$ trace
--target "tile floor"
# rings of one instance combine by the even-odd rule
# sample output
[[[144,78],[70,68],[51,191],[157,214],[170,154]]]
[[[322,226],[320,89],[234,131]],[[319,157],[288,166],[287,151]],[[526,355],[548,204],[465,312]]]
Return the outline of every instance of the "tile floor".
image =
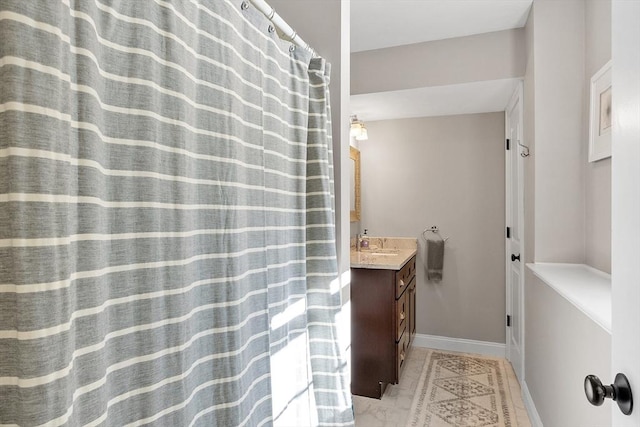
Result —
[[[388,386],[381,400],[357,396],[353,396],[353,400],[355,412],[356,427],[405,427],[408,419],[409,413],[420,375],[429,350],[425,348],[413,347],[408,355],[407,364],[401,374],[399,384]],[[520,387],[512,370],[508,374],[508,381],[516,411],[517,427],[530,427],[531,425],[521,397]]]

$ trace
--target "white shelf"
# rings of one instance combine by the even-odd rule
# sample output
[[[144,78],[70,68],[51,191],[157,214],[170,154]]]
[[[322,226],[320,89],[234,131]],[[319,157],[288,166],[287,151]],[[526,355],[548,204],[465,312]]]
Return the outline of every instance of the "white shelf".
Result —
[[[611,275],[583,264],[545,263],[530,263],[526,265],[536,276],[566,299],[606,331],[611,334]]]

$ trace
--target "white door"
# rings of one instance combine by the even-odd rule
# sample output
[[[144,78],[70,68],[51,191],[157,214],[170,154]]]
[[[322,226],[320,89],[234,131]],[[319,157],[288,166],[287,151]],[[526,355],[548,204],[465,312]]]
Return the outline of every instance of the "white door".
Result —
[[[523,88],[520,82],[507,107],[506,114],[506,145],[508,149],[506,153],[506,223],[507,227],[506,240],[506,310],[507,314],[506,341],[506,356],[511,363],[521,384],[524,379],[524,303],[523,292],[524,270],[524,246],[523,237],[524,233],[523,178],[523,150],[522,145],[523,131],[522,127],[523,119],[522,109],[523,101]]]
[[[632,414],[626,417],[620,412],[617,405],[613,404],[612,425],[618,427],[640,426],[640,24],[640,0],[613,0],[612,6],[612,115],[614,122],[612,141],[612,327],[612,372],[606,383],[611,383],[617,373],[623,373],[628,377],[635,400]]]

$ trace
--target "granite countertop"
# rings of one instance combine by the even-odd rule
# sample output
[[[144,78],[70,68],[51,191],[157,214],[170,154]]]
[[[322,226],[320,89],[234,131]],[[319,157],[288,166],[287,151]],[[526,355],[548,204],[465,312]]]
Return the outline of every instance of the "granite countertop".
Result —
[[[397,238],[369,237],[369,248],[356,251],[355,244],[355,239],[352,239],[352,243],[350,254],[350,264],[351,268],[381,269],[400,270],[417,252],[417,240],[410,238]]]

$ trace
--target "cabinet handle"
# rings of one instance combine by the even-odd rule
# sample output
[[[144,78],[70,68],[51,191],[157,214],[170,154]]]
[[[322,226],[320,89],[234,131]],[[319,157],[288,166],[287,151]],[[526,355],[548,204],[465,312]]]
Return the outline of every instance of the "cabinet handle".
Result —
[[[405,285],[404,281],[402,278],[400,281],[400,288],[404,287]]]
[[[400,320],[404,320],[405,318],[405,313],[403,310],[400,314]]]
[[[400,355],[401,364],[404,361],[405,357],[405,352],[403,349],[403,351]]]

